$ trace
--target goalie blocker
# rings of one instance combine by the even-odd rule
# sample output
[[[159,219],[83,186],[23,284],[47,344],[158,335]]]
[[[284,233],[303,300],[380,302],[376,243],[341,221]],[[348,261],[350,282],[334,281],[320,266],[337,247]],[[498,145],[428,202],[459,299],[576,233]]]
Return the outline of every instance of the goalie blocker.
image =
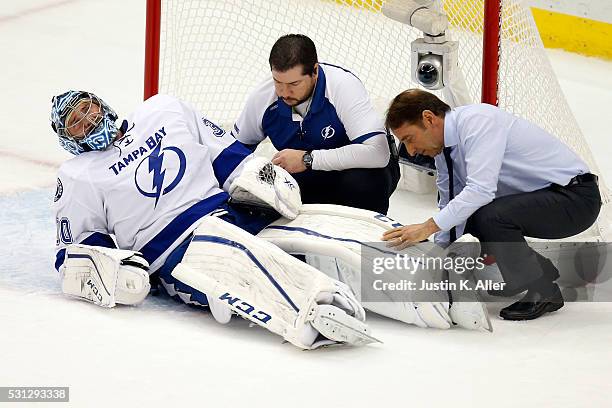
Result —
[[[65,261],[61,269],[62,287],[63,293],[89,301],[99,306],[110,308],[117,304],[134,305],[141,303],[149,292],[150,288],[148,269],[149,264],[138,252],[101,247],[74,244],[67,247]]]

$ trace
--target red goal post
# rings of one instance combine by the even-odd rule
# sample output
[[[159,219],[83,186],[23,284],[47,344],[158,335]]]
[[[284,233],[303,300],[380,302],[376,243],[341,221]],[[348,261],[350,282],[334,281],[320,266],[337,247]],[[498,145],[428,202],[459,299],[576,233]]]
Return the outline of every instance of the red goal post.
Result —
[[[161,0],[147,0],[146,7],[146,23],[145,46],[145,60],[144,83],[144,100],[158,93],[159,79],[159,63],[160,41]]]

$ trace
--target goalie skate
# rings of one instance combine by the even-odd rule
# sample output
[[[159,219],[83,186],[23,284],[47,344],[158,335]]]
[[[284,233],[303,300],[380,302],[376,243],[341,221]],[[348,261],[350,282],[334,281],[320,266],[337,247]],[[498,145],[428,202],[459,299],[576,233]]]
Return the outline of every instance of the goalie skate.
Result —
[[[370,335],[370,331],[366,324],[356,319],[337,307],[330,305],[313,305],[309,311],[306,320],[322,335],[332,340],[359,346],[377,342],[382,343],[381,341]]]
[[[486,306],[483,302],[478,301],[476,302],[457,302],[452,304],[449,311],[449,315],[454,323],[461,327],[472,330],[477,330],[483,328],[489,332],[493,332],[493,327],[488,314]]]
[[[487,308],[485,303],[481,300],[477,290],[475,290],[473,286],[471,290],[450,291],[449,296],[453,301],[448,312],[453,322],[463,328],[473,330],[484,329],[490,332],[494,331],[489,317]],[[478,239],[469,234],[464,234],[446,249],[446,256],[461,257],[465,257],[475,259],[480,255],[481,250],[480,243]],[[459,279],[469,279],[473,284],[473,274],[465,275],[459,274],[452,271],[447,271],[449,280],[458,284]]]
[[[417,314],[421,320],[420,322],[415,322],[418,326],[442,329],[448,329],[452,326],[452,322],[444,303],[440,302],[414,302],[413,304]]]

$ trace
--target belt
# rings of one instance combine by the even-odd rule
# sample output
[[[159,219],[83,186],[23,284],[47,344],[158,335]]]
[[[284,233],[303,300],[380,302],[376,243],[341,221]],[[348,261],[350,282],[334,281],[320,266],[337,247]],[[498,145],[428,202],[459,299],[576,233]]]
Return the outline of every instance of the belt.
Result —
[[[570,180],[566,187],[574,186],[575,185],[589,182],[593,182],[598,185],[598,176],[590,173],[585,173],[587,174],[582,174],[576,176]]]

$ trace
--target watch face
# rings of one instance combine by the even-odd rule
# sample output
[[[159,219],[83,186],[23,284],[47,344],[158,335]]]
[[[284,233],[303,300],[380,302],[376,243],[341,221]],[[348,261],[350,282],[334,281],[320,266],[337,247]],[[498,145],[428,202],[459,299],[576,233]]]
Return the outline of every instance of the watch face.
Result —
[[[310,152],[306,152],[303,156],[303,161],[306,167],[309,168],[311,167],[313,159],[311,154]]]

